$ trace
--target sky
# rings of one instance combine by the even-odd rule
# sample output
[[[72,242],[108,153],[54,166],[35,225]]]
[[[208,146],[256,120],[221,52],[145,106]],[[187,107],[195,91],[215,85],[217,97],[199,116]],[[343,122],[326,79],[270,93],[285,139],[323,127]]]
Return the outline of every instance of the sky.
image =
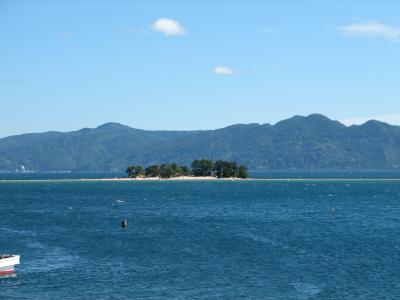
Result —
[[[117,122],[136,128],[152,130],[177,130],[214,129],[237,123],[274,123],[292,116],[319,113],[348,124],[360,124],[369,119],[377,119],[394,124],[400,124],[400,1],[346,0],[229,0],[176,1],[162,0],[83,0],[0,0],[0,137],[30,132],[77,130],[84,127],[96,127],[107,122]]]

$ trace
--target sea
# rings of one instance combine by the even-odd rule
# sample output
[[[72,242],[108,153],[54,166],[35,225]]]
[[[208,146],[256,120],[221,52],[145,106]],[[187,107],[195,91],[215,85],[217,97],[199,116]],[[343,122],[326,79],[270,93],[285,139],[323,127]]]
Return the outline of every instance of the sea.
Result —
[[[95,182],[69,179],[107,177],[113,174],[0,174],[0,253],[21,254],[21,264],[16,267],[16,275],[0,279],[0,299],[400,299],[400,172],[324,172],[320,173],[276,172],[254,174],[260,180],[226,181],[152,181],[122,182],[111,181]],[[121,220],[128,220],[128,227],[121,228]]]

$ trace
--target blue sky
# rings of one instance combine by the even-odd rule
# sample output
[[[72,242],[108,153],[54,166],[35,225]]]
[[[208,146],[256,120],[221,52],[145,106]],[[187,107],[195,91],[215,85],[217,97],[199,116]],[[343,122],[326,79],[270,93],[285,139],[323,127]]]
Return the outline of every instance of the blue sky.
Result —
[[[400,125],[400,1],[331,0],[219,1],[117,0],[113,1],[97,0],[39,1],[1,0],[0,8],[0,137],[19,133],[55,130],[67,131],[96,126],[111,121],[145,129],[213,129],[236,123],[273,123],[296,114],[321,113],[346,123],[361,123],[370,117]]]

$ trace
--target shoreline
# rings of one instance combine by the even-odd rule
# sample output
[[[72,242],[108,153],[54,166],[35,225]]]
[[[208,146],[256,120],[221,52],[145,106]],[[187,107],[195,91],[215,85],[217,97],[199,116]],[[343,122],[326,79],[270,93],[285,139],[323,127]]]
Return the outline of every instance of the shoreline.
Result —
[[[165,178],[157,177],[149,177],[127,178],[102,178],[96,179],[94,180],[107,181],[211,181],[218,180],[216,181],[225,180],[246,180],[251,178],[242,179],[244,178],[220,178],[209,176],[196,176],[198,177],[190,176],[180,176],[178,177]],[[84,181],[87,179],[79,179]]]
[[[71,178],[49,179],[0,179],[0,183],[3,182],[13,182],[11,181],[20,182],[56,182],[54,181],[61,182],[137,182],[160,181],[158,182],[173,181],[242,181],[253,180],[253,178],[245,178],[247,179],[239,178],[228,178],[206,177],[199,177],[183,176],[178,177],[164,178],[157,177],[153,177],[145,178],[146,177],[138,178],[128,178],[124,177],[106,178]]]
[[[241,182],[252,181],[279,182],[347,182],[368,182],[375,181],[382,182],[386,181],[395,182],[400,182],[400,178],[245,178],[247,179],[239,178],[228,178],[206,177],[201,177],[181,176],[183,177],[163,178],[158,177],[144,178],[127,178],[123,177],[109,178],[78,178],[44,179],[0,179],[0,183],[17,182],[159,182],[182,181],[186,182],[190,181],[192,182],[217,181],[228,182],[237,181]]]

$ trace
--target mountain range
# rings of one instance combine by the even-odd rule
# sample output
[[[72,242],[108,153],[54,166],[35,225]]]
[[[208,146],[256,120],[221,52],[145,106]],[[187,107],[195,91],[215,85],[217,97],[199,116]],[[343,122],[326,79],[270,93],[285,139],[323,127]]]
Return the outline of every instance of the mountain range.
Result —
[[[35,133],[12,136],[0,139],[0,171],[11,172],[22,169],[31,171],[114,172],[124,171],[129,164],[145,166],[155,164],[175,162],[184,165],[190,164],[193,160],[202,158],[232,160],[245,165],[251,170],[391,170],[400,169],[400,127],[373,120],[360,125],[346,126],[339,122],[318,114],[313,114],[306,117],[297,116],[281,121],[274,125],[266,124],[238,124],[215,130],[181,131],[151,131],[136,129],[116,123],[108,123],[92,129],[86,128],[71,132],[57,132]]]

